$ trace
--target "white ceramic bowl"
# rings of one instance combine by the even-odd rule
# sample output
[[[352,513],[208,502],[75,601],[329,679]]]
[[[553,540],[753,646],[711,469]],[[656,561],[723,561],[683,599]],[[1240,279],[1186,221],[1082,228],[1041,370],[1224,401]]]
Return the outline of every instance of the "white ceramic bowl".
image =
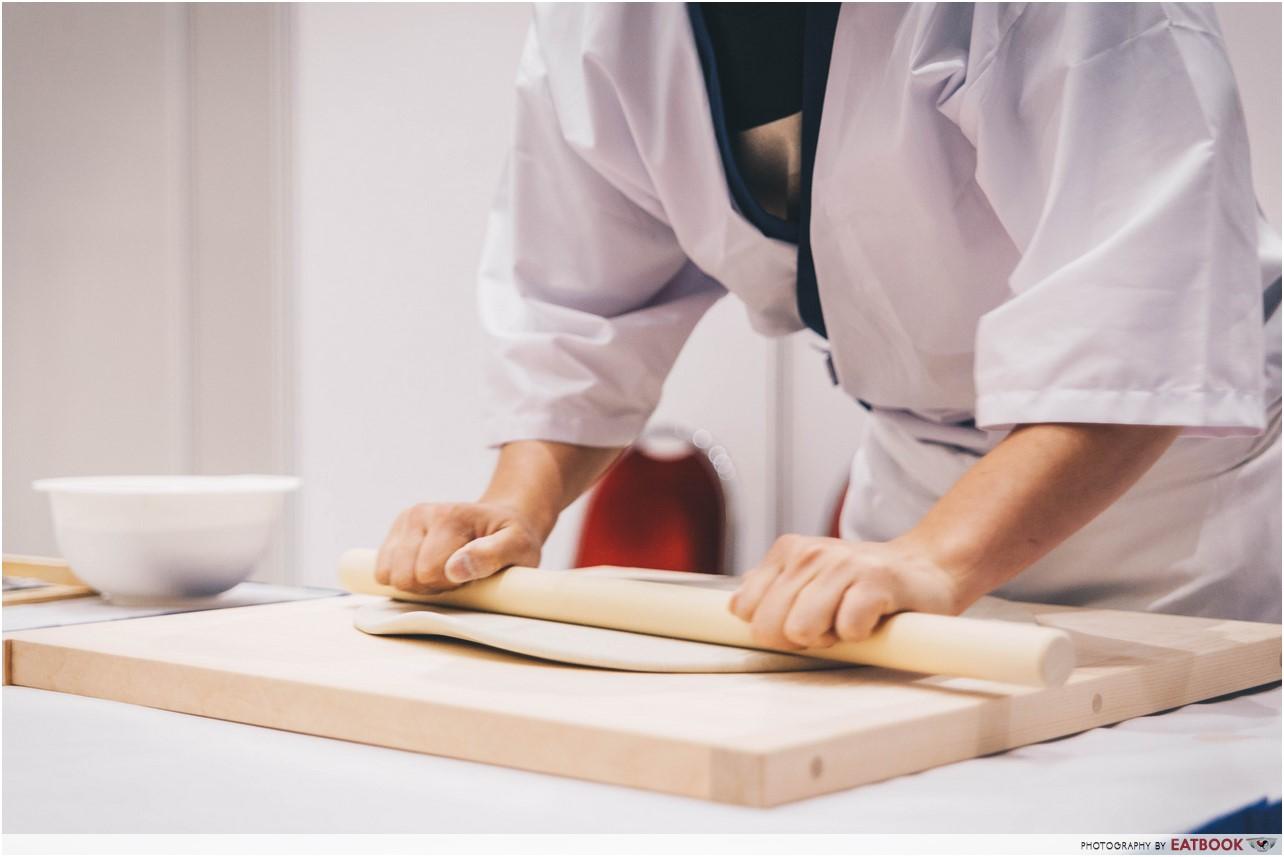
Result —
[[[150,603],[203,598],[221,593],[245,579],[265,553],[283,509],[285,495],[297,489],[300,480],[284,476],[238,475],[234,476],[104,476],[37,480],[32,487],[50,495],[56,536],[61,553],[78,577],[116,603]]]

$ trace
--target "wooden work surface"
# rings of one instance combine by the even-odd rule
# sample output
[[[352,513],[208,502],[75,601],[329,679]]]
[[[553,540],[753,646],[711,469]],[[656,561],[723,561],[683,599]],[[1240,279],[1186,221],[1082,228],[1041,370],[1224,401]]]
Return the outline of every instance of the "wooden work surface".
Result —
[[[51,558],[19,555],[4,555],[3,570],[6,581],[11,577],[43,581],[45,585],[36,587],[7,590],[3,593],[3,606],[41,603],[93,595],[95,591],[76,577],[63,561]]]
[[[807,673],[705,675],[624,673],[552,664],[448,640],[370,637],[352,628],[355,610],[376,597],[352,596],[21,632],[6,638],[6,678],[12,684],[97,697],[264,726],[747,805],[774,805],[1056,737],[1280,679],[1280,627],[1276,625],[1031,605],[1040,622],[1072,633],[1080,664],[1064,687],[1042,689],[863,668]]]

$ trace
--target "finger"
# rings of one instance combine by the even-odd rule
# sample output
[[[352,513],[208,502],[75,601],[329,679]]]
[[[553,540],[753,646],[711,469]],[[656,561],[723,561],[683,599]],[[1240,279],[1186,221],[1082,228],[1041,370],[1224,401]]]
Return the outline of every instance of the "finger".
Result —
[[[786,564],[789,558],[802,543],[806,541],[806,537],[795,534],[785,534],[776,538],[773,542],[767,553],[763,564],[769,564],[782,565]]]
[[[775,577],[755,610],[751,624],[751,631],[756,641],[773,648],[798,648],[799,646],[784,634],[784,623],[798,594],[820,571],[821,567],[814,563],[800,563],[796,561]]]
[[[392,549],[400,536],[405,518],[404,511],[396,517],[377,552],[375,564],[375,580],[379,583],[387,586],[390,582],[390,561]]]
[[[834,626],[837,636],[843,641],[856,642],[866,639],[883,616],[893,611],[890,594],[886,589],[861,582],[857,582],[848,588],[844,594],[835,616]]]
[[[419,548],[414,564],[414,577],[416,585],[421,588],[438,589],[451,588],[454,584],[445,577],[444,566],[448,558],[472,539],[472,532],[453,521],[440,521],[428,531]]]
[[[729,603],[730,611],[739,618],[747,622],[751,621],[758,606],[770,586],[772,581],[781,572],[782,564],[771,560],[769,554],[761,564],[747,573],[738,589],[733,595]]]
[[[407,591],[413,591],[415,581],[414,568],[416,556],[420,548],[425,532],[421,524],[407,522],[400,534],[392,543],[389,549],[387,563],[390,584],[395,588]]]
[[[492,575],[504,568],[518,563],[533,564],[538,563],[538,555],[529,537],[521,530],[515,527],[507,527],[495,533],[473,540],[457,550],[449,557],[444,566],[444,576],[451,583],[458,584]]]
[[[383,585],[388,585],[390,578],[390,570],[387,563],[388,543],[386,539],[378,549],[376,557],[374,574],[376,582]]]
[[[815,575],[797,594],[784,621],[782,631],[785,637],[797,645],[809,648],[831,646],[838,639],[834,631],[836,616],[845,593],[852,582],[852,576],[837,569],[831,569]]]
[[[730,601],[729,606],[732,613],[745,621],[751,621],[758,604],[769,588],[775,576],[781,572],[804,539],[796,534],[785,534],[775,540],[760,563],[744,575],[741,585]]]

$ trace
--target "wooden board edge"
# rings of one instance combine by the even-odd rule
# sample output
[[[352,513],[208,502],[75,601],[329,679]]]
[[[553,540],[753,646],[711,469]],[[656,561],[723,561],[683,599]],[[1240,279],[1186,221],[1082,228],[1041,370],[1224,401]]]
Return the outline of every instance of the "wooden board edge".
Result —
[[[703,799],[715,799],[712,792],[714,752],[705,744],[647,736],[643,737],[619,730],[568,725],[560,722],[346,689],[332,688],[288,680],[103,653],[19,638],[5,640],[7,684],[97,698],[256,726],[591,781]],[[459,743],[451,745],[451,735],[459,735]]]
[[[724,747],[710,748],[710,780],[707,798],[716,802],[762,808],[766,806],[767,793],[766,772],[767,754]]]
[[[79,579],[65,562],[58,558],[29,555],[5,554],[2,559],[3,573],[9,575],[34,578],[51,583],[75,586],[86,586],[83,580]]]
[[[1277,635],[1227,650],[1151,666],[1142,678],[1119,671],[1031,695],[996,697],[971,710],[947,712],[890,723],[856,736],[836,737],[798,744],[778,751],[763,751],[762,806],[772,807],[1074,734],[1280,681],[1281,642]],[[1061,719],[1046,720],[1037,716],[1043,708],[1067,711]],[[889,749],[908,746],[915,749],[888,759]],[[1165,695],[1156,689],[1167,683],[1176,690]],[[932,742],[916,741],[929,733]]]
[[[4,593],[2,603],[4,607],[43,603],[90,596],[97,593],[90,587],[81,585],[49,584],[48,586],[37,588],[16,590]]]

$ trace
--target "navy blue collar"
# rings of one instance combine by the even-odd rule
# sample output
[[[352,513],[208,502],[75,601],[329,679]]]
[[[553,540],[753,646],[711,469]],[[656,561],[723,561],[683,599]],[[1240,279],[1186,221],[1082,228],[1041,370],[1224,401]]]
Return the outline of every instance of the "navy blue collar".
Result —
[[[754,197],[738,168],[726,121],[713,44],[699,3],[686,3],[711,109],[711,117],[726,179],[733,199],[740,213],[767,237],[798,245],[797,304],[801,318],[809,328],[825,337],[826,331],[810,244],[812,182],[821,116],[836,26],[841,3],[808,3],[804,37],[801,174],[798,222],[793,223],[766,212]]]
[[[740,213],[766,236],[792,243],[798,243],[799,225],[776,216],[765,210],[753,195],[736,162],[726,115],[713,42],[699,2],[686,3],[705,81],[714,129],[723,167],[732,197]]]

